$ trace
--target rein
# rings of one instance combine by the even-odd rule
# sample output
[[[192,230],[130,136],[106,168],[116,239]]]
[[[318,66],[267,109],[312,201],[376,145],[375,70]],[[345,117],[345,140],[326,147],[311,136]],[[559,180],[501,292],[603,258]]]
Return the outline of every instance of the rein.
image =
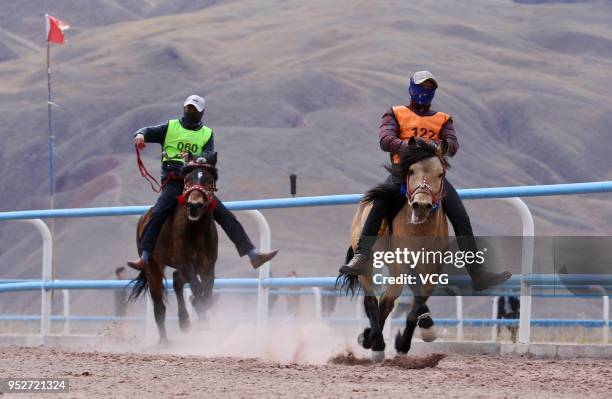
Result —
[[[192,191],[200,191],[206,198],[209,204],[207,210],[208,211],[214,210],[217,204],[217,200],[214,196],[214,192],[217,191],[216,185],[213,181],[213,186],[208,188],[198,184],[189,184],[185,183],[183,191],[177,198],[180,205],[186,205],[186,199]],[[174,173],[170,172],[165,181],[161,184],[149,173],[142,160],[139,148],[135,144],[135,148],[137,160],[137,164],[141,175],[150,185],[153,191],[159,194],[170,180],[181,180]]]
[[[137,164],[141,175],[150,185],[153,191],[159,194],[170,180],[180,180],[174,173],[170,172],[167,177],[165,181],[161,184],[149,173],[144,164],[141,157],[139,148],[135,144],[135,148],[137,160]]]

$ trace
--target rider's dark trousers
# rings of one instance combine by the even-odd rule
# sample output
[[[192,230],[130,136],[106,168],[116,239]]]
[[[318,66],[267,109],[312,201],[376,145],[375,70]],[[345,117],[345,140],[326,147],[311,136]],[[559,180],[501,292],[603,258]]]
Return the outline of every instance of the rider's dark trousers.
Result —
[[[469,217],[460,197],[452,185],[445,178],[444,185],[445,196],[442,201],[443,208],[453,227],[458,243],[459,248],[463,251],[477,251],[476,242],[474,238]],[[375,200],[371,210],[366,220],[355,252],[369,256],[379,230],[387,211],[383,202],[379,200]],[[398,213],[406,202],[396,205],[392,211],[393,216]],[[391,175],[386,182],[396,185],[398,190],[400,183],[391,178]]]
[[[149,221],[146,226],[138,244],[139,255],[144,251],[152,252],[162,227],[166,219],[177,203],[177,197],[182,194],[183,188],[183,182],[180,180],[170,180],[164,187],[162,192],[152,210]],[[217,201],[213,214],[214,219],[223,229],[235,246],[240,256],[244,256],[250,251],[255,248],[242,226],[232,213],[227,209],[219,199],[215,197]]]

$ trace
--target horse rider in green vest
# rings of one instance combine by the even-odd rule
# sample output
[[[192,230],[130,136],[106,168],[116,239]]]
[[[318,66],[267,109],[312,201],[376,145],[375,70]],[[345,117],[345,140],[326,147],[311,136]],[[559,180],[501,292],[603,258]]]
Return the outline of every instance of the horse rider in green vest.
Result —
[[[164,222],[177,203],[177,197],[183,193],[183,179],[179,176],[184,163],[181,153],[186,152],[206,158],[214,152],[214,137],[213,130],[203,124],[202,120],[206,105],[204,99],[197,95],[191,95],[184,101],[183,108],[184,112],[182,118],[170,120],[166,123],[159,125],[141,128],[134,135],[134,143],[140,149],[144,148],[146,143],[157,143],[162,145],[162,181],[163,189],[153,208],[148,222],[138,243],[138,248],[141,256],[137,261],[128,262],[128,266],[138,270],[144,270],[148,262]],[[274,257],[278,251],[262,253],[256,249],[242,226],[232,213],[231,213],[215,195],[216,205],[213,212],[214,219],[222,228],[236,247],[240,256],[248,255],[253,268],[259,267]]]

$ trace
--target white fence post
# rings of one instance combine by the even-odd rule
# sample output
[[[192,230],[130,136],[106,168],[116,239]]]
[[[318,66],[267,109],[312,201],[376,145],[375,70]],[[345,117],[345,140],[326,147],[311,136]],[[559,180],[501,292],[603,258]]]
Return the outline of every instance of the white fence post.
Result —
[[[62,290],[63,307],[64,325],[63,330],[63,334],[65,335],[69,335],[70,333],[70,294],[69,290],[65,289]]]
[[[518,342],[524,344],[530,343],[530,333],[532,294],[531,286],[525,282],[525,275],[533,273],[534,237],[534,223],[532,215],[526,204],[520,198],[514,197],[512,198],[503,198],[504,201],[512,205],[518,210],[523,226],[523,233],[521,267],[521,284],[520,307],[519,333]]]
[[[270,262],[267,262],[259,268],[258,300],[257,301],[257,324],[258,328],[262,328],[266,326],[268,317],[269,289],[261,285],[262,279],[270,278]],[[262,213],[257,210],[247,210],[243,212],[253,217],[257,224],[260,236],[260,250],[266,252],[271,251],[271,233],[269,225]]]
[[[149,339],[152,339],[152,334],[155,325],[153,304],[150,293],[145,293],[146,302],[146,306],[145,310],[146,314],[145,319],[145,342],[148,342]]]
[[[609,298],[606,294],[602,297],[603,301],[603,319],[604,323],[603,334],[603,343],[608,345],[609,341],[609,323],[610,325],[609,309],[610,307]]]
[[[315,317],[318,321],[322,319],[322,298],[321,289],[318,287],[312,287],[312,290],[314,294],[315,300]]]
[[[28,223],[34,225],[38,230],[41,235],[43,243],[42,266],[42,274],[43,286],[41,289],[41,310],[40,333],[40,343],[45,346],[50,332],[51,306],[52,300],[52,291],[44,289],[44,282],[52,279],[52,237],[48,227],[41,219],[23,219],[15,221]]]
[[[500,297],[498,296],[494,296],[492,302],[492,320],[493,324],[491,328],[491,339],[493,342],[497,342],[497,337],[498,325],[496,322],[498,318],[499,315],[498,310],[498,305]]]
[[[458,320],[457,329],[457,340],[459,341],[463,341],[464,337],[463,324],[463,297],[461,296],[456,296],[456,316]]]

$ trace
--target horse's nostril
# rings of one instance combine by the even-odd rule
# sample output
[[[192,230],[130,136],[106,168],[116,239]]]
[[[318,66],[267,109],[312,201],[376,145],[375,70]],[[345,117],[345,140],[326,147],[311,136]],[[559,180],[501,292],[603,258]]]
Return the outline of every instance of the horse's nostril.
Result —
[[[430,210],[434,207],[433,206],[432,204],[428,203],[426,206],[427,209]]]
[[[413,202],[412,205],[411,205],[414,210],[415,210],[419,209],[419,205],[418,202]]]

